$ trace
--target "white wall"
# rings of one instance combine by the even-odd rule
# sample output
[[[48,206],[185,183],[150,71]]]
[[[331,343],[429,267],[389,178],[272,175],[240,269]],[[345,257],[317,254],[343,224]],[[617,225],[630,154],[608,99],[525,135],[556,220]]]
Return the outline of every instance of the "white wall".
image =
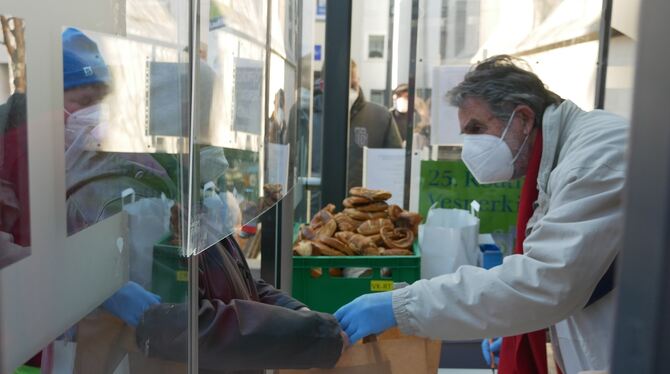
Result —
[[[358,66],[361,87],[368,99],[372,89],[382,90],[386,88],[386,74],[388,54],[387,40],[389,17],[389,0],[377,0],[373,1],[365,0],[352,0],[352,7],[351,53],[351,58],[355,60]],[[384,59],[372,59],[368,58],[368,35],[385,35]]]
[[[611,40],[610,47],[606,85],[605,102],[605,109],[629,119],[631,118],[634,82],[635,62],[636,42],[632,39],[626,36],[618,36]]]

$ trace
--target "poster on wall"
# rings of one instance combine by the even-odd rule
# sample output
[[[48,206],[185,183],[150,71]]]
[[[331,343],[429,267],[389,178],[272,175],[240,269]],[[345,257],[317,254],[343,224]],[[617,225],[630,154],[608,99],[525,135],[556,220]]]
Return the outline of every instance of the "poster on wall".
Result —
[[[233,130],[260,135],[262,120],[261,116],[262,110],[263,65],[261,61],[242,58],[235,58],[234,85],[234,113]]]
[[[27,127],[26,70],[25,27],[22,19],[6,15],[0,15],[0,23],[2,28],[1,41],[0,63],[8,66],[7,74],[0,74],[0,141],[0,269],[16,262],[30,255],[30,218],[28,170]]]
[[[479,185],[463,162],[459,161],[421,161],[421,171],[419,201],[419,213],[426,218],[429,209],[433,206],[437,208],[469,210],[470,202],[476,199],[480,204],[480,233],[491,233],[499,246],[504,250],[511,250],[515,237],[516,223],[521,187],[523,183],[522,179],[506,182],[487,185]]]
[[[449,104],[445,99],[447,92],[463,81],[465,75],[469,70],[469,66],[436,66],[433,71],[433,86],[431,100],[433,104],[431,110],[432,123],[431,134],[431,144],[438,145],[447,145],[462,144],[462,139],[458,122],[457,109]]]

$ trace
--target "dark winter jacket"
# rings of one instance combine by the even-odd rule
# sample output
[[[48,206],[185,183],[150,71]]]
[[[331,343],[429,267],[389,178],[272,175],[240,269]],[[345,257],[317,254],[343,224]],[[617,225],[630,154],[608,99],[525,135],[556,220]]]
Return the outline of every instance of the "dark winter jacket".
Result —
[[[361,90],[359,96],[351,108],[349,130],[349,153],[347,185],[349,188],[362,185],[363,159],[363,148],[402,148],[402,139],[396,124],[387,108],[371,102],[366,101]]]
[[[227,238],[199,255],[199,359],[200,373],[247,372],[251,370],[287,368],[333,367],[337,361],[342,349],[339,323],[331,315],[309,311],[297,311],[304,305],[263,281],[254,281],[244,258],[236,242],[232,238]],[[163,304],[152,307],[145,313],[137,329],[136,337],[138,345],[148,357],[186,362],[187,358],[187,306],[183,304]]]

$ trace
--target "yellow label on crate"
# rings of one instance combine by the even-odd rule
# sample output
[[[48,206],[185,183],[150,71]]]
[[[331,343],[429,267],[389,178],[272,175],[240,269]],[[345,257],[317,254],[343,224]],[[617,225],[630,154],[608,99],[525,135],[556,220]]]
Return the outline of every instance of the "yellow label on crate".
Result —
[[[392,291],[393,289],[394,282],[390,280],[372,280],[370,284],[371,286],[371,291],[375,292]]]
[[[182,270],[176,272],[176,280],[182,282],[188,282],[188,273],[189,272]]]

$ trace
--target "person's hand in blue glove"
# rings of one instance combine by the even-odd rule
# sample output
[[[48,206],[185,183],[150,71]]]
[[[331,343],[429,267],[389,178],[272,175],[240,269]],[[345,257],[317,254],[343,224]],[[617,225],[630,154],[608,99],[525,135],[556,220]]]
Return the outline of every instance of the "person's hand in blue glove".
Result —
[[[337,310],[334,315],[338,320],[343,329],[349,338],[350,343],[354,344],[359,340],[369,335],[378,334],[388,329],[397,325],[392,306],[392,292],[382,292],[363,295]]]
[[[502,338],[501,337],[490,340],[492,339],[484,339],[482,342],[482,352],[483,356],[489,367],[491,366],[491,357],[493,354],[495,366],[498,367],[499,363],[499,355],[501,347],[502,342]]]
[[[129,281],[101,305],[109,312],[122,320],[129,325],[133,327],[137,326],[141,317],[146,310],[153,305],[160,303],[161,300],[159,296],[148,291],[135,282]]]

